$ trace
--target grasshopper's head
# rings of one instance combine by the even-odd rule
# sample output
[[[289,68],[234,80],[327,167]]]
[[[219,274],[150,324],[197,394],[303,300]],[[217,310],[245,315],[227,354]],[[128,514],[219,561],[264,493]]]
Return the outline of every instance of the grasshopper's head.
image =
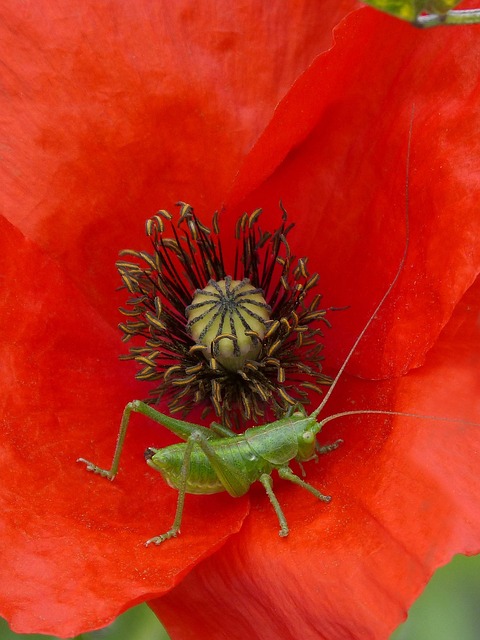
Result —
[[[298,450],[296,457],[297,461],[307,461],[316,457],[316,437],[320,430],[322,425],[316,421],[315,417],[305,415],[298,412],[296,412],[292,415],[298,419],[298,421],[295,426],[297,438]]]

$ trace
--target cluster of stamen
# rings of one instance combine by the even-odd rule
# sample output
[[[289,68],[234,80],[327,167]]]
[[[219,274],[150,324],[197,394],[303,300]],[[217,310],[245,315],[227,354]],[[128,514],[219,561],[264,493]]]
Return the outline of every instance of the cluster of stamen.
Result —
[[[131,295],[126,308],[120,311],[129,318],[120,325],[125,341],[132,339],[139,341],[124,358],[136,360],[140,367],[137,378],[157,382],[147,401],[153,404],[164,398],[172,412],[188,413],[195,405],[201,405],[207,413],[212,406],[224,424],[242,429],[247,420],[259,421],[267,417],[283,415],[288,407],[298,403],[308,403],[308,390],[320,391],[320,387],[332,381],[322,373],[318,320],[328,325],[326,310],[319,308],[321,295],[308,295],[318,282],[318,274],[309,275],[306,258],[295,259],[291,254],[286,237],[294,224],[288,225],[284,209],[280,227],[274,233],[262,232],[259,226],[260,210],[242,216],[236,225],[235,240],[236,249],[227,268],[224,262],[217,213],[213,218],[212,230],[199,221],[192,208],[180,202],[180,215],[176,225],[171,214],[163,210],[146,222],[146,232],[152,241],[153,253],[127,250],[120,254],[136,261],[121,260],[117,263],[124,285]]]

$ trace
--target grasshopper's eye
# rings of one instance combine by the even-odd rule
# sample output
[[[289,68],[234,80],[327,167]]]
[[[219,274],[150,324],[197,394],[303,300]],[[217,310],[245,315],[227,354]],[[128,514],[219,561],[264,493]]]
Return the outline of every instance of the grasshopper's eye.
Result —
[[[228,275],[224,280],[217,282],[211,279],[204,289],[196,291],[191,304],[186,309],[186,316],[188,320],[187,329],[196,343],[207,347],[203,353],[208,358],[214,358],[226,369],[233,372],[241,370],[247,360],[255,360],[261,352],[262,342],[268,327],[271,309],[264,299],[262,290],[252,286],[247,278],[236,282]]]
[[[316,434],[310,431],[305,431],[302,435],[302,437],[305,443],[310,443],[314,442]]]
[[[286,237],[293,227],[283,207],[280,224],[275,231],[263,231],[259,225],[261,209],[241,216],[231,237],[220,237],[219,217],[214,214],[211,228],[201,222],[190,205],[179,202],[180,212],[176,219],[163,209],[145,223],[153,252],[125,250],[117,266],[129,295],[126,308],[120,311],[128,318],[120,325],[124,340],[133,342],[130,353],[122,358],[136,360],[140,368],[136,378],[155,383],[147,402],[154,404],[161,398],[167,402],[171,412],[187,413],[199,404],[206,412],[212,408],[226,426],[244,428],[247,420],[263,421],[284,415],[291,406],[308,402],[308,393],[332,382],[322,371],[321,324],[329,326],[325,309],[320,308],[321,296],[314,291],[319,280],[318,273],[309,274],[306,258],[294,258]]]

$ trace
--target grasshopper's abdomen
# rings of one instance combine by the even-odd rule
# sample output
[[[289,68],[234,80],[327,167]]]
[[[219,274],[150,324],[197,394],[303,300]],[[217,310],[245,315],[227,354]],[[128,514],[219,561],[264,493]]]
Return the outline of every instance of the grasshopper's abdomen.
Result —
[[[250,447],[243,436],[235,436],[235,437],[210,440],[210,444],[214,447],[216,453],[223,460],[232,465],[247,481],[248,485],[256,481],[262,473],[270,473],[274,466],[267,461],[259,458]],[[191,452],[185,491],[192,494],[211,494],[226,491],[225,487],[205,454],[199,446],[195,446]],[[181,443],[160,449],[148,448],[145,453],[147,464],[161,473],[164,479],[169,486],[178,490],[182,479],[182,467],[185,456],[186,443]]]
[[[149,448],[145,452],[145,456],[147,463],[151,467],[160,472],[167,484],[171,487],[178,490],[181,479],[181,471],[184,458],[186,445],[183,443],[160,449]],[[225,490],[202,451],[197,451],[193,450],[191,455],[186,487],[186,492],[194,494],[211,494],[223,491]]]

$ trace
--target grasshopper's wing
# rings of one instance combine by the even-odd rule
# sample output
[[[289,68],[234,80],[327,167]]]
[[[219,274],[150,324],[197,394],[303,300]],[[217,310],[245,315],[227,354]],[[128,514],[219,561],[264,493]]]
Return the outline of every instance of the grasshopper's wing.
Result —
[[[205,454],[218,478],[221,482],[227,492],[233,497],[239,497],[248,492],[251,484],[245,474],[232,463],[227,461],[220,455],[220,451],[230,445],[225,445],[223,438],[218,440],[219,447],[215,446],[216,442],[211,440],[209,441],[201,436],[196,441]],[[233,448],[236,445],[232,443]]]
[[[298,452],[298,444],[295,432],[291,427],[293,423],[299,421],[292,416],[281,419],[273,423],[259,427],[253,427],[246,430],[244,434],[245,440],[254,452],[260,457],[276,466],[283,465],[295,458]]]

